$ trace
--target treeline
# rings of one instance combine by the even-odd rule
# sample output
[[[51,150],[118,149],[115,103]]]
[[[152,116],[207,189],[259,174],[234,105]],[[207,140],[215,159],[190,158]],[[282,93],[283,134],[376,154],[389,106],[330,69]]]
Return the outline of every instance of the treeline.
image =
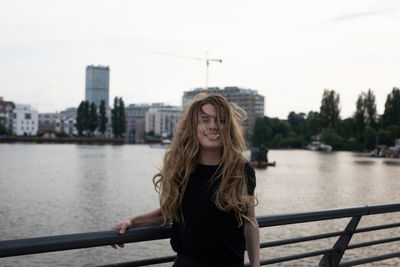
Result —
[[[332,146],[334,150],[359,150],[372,149],[376,145],[384,145],[393,146],[395,138],[400,138],[400,89],[395,86],[386,99],[384,114],[381,115],[377,114],[375,96],[374,92],[370,89],[366,92],[361,92],[356,102],[356,110],[353,116],[342,120],[340,116],[340,95],[333,90],[329,90],[325,89],[322,98],[319,112],[313,111],[307,113],[297,113],[293,111],[289,113],[287,120],[265,117],[257,119],[255,124],[254,133],[251,139],[254,145],[264,145],[271,148],[302,148],[313,141],[318,140]]]
[[[107,129],[107,125],[108,121],[106,104],[103,99],[98,110],[95,104],[88,101],[82,101],[79,106],[77,111],[76,126],[79,136],[83,136],[84,134],[88,136],[94,136],[95,131],[97,130],[104,136]],[[122,98],[115,97],[113,109],[111,111],[111,124],[112,130],[114,137],[120,137],[124,134],[126,129],[125,112],[125,106]]]

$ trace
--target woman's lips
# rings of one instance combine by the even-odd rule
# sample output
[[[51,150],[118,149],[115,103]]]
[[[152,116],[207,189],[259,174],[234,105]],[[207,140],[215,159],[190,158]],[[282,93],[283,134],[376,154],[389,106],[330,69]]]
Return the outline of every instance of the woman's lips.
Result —
[[[210,139],[215,139],[219,138],[219,134],[217,133],[208,133],[204,132],[204,136],[208,137]]]

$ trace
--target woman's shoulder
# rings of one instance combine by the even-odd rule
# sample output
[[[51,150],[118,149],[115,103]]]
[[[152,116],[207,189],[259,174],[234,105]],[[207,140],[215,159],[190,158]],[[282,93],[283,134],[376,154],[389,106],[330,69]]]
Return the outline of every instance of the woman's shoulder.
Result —
[[[244,173],[247,181],[248,191],[251,196],[252,194],[253,196],[256,185],[256,180],[255,171],[253,167],[250,163],[251,162],[246,161],[244,165]]]
[[[249,161],[245,161],[244,166],[245,170],[253,171],[254,173],[254,168],[250,162]]]

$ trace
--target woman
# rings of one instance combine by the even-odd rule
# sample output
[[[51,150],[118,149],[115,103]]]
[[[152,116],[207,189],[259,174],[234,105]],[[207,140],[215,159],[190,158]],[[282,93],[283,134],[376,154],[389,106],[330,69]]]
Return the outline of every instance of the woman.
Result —
[[[171,245],[178,255],[173,266],[178,267],[185,266],[224,266],[228,267],[243,266],[244,262],[244,250],[247,249],[251,266],[259,266],[259,230],[255,215],[256,200],[254,196],[255,180],[254,170],[242,153],[245,145],[241,123],[246,117],[245,111],[236,105],[228,103],[226,99],[218,95],[199,94],[191,102],[186,105],[181,119],[177,125],[176,132],[171,144],[165,155],[161,172],[154,176],[153,181],[160,196],[160,208],[147,213],[131,217],[110,229],[119,229],[122,235],[128,228],[143,226],[155,226],[172,222],[172,230]]]

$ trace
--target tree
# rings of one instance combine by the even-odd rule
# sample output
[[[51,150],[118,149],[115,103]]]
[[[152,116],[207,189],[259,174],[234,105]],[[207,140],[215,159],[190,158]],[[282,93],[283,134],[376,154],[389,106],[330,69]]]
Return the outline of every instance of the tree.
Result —
[[[89,130],[90,124],[90,105],[89,101],[84,101],[83,108],[83,114],[84,122],[83,120],[84,131],[85,131]]]
[[[126,122],[125,111],[124,102],[121,97],[120,99],[119,97],[119,121],[120,135],[124,134],[126,130]]]
[[[125,131],[126,127],[125,114],[124,102],[123,102],[122,98],[115,97],[114,100],[114,106],[112,110],[112,127],[113,133],[115,137],[119,137],[122,136]]]
[[[271,124],[269,118],[265,116],[266,117],[258,117],[256,120],[254,129],[254,133],[251,139],[253,140],[254,145],[261,145],[268,146],[272,143],[273,133],[271,128]]]
[[[84,115],[85,117],[84,110],[84,101],[81,101],[81,102],[77,110],[77,115],[75,127],[76,127],[78,131],[78,135],[81,136],[82,136],[84,128],[84,122],[85,120]]]
[[[383,123],[385,127],[387,127],[391,125],[395,125],[400,126],[400,89],[396,87],[394,87],[392,91],[387,97],[387,99],[385,105],[385,110],[383,116]]]
[[[377,112],[375,100],[375,96],[374,92],[370,89],[369,89],[364,99],[364,103],[366,111],[366,126],[376,128],[377,126]]]
[[[118,121],[119,119],[118,104],[118,97],[115,97],[114,100],[114,105],[112,111],[112,118],[111,116],[112,122],[112,128],[113,134],[116,138],[117,137],[119,136],[120,129],[119,131],[119,125]]]
[[[271,123],[273,134],[274,136],[279,135],[280,135],[283,137],[287,137],[292,131],[290,126],[289,123],[283,121],[278,119],[279,118],[273,118],[272,120],[271,118]]]
[[[375,146],[377,138],[377,134],[375,130],[376,129],[370,128],[372,127],[367,127],[364,132],[364,140],[365,148],[369,149],[373,149]]]
[[[288,117],[288,121],[293,131],[298,135],[304,134],[305,127],[306,123],[305,113],[296,113],[292,111],[292,112],[289,113]]]
[[[355,124],[358,135],[360,138],[363,134],[365,129],[365,108],[364,101],[362,93],[358,98],[356,104],[356,111],[354,115]]]
[[[321,124],[323,128],[333,129],[337,130],[340,119],[339,114],[340,116],[340,111],[339,106],[340,98],[338,94],[333,90],[331,90],[325,89],[323,95],[322,102],[321,100],[320,114]]]
[[[152,130],[148,132],[145,132],[145,136],[155,137],[156,135],[155,136],[155,132],[156,131]]]
[[[393,143],[390,137],[389,136],[389,131],[386,130],[381,128],[377,132],[377,141],[376,143],[380,145],[385,145],[389,146]]]
[[[395,139],[399,138],[400,136],[400,126],[395,125],[391,125],[385,129],[386,139],[383,140],[379,139],[379,141],[381,144],[385,144],[389,146],[393,146],[394,144]],[[379,138],[381,138],[380,135]]]
[[[333,129],[324,129],[321,134],[321,136],[320,140],[325,143],[331,145],[334,150],[338,150],[342,148],[343,140],[343,138],[336,133]]]
[[[90,130],[93,126],[92,127],[93,120],[91,116],[91,110],[89,101],[81,101],[77,111],[77,115],[75,127],[77,128],[78,132],[79,135],[82,136],[84,132]],[[96,126],[94,129],[98,128]]]
[[[306,123],[306,136],[311,136],[309,137],[319,134],[321,131],[321,127],[320,114],[317,112],[311,111],[307,114]]]
[[[357,136],[356,126],[356,122],[355,118],[350,117],[341,121],[341,126],[338,132],[343,138],[350,139]]]
[[[375,128],[377,127],[377,117],[378,119],[375,100],[375,96],[372,90],[370,88],[367,93],[363,92],[359,95],[356,104],[356,111],[354,116],[356,123],[357,130],[360,136],[362,136],[364,131],[366,127],[370,127]]]
[[[106,115],[106,107],[105,102],[106,101],[102,100],[100,105],[99,116],[99,130],[102,134],[104,136],[105,131],[106,133],[106,128],[108,120],[108,119]]]
[[[99,123],[98,122],[97,108],[95,104],[96,103],[91,103],[89,112],[88,121],[88,128],[92,135],[98,126]]]
[[[0,120],[0,137],[2,135],[6,135],[7,133],[7,129],[6,128]]]

